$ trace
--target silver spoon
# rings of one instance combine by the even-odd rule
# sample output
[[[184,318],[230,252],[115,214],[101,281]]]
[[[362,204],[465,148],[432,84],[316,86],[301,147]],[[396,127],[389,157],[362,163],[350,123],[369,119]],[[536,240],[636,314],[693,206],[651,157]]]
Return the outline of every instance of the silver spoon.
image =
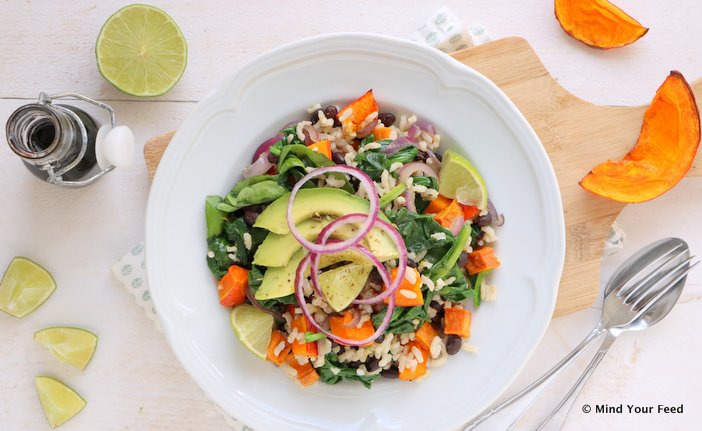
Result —
[[[667,304],[670,299],[670,292],[675,292],[675,301],[679,295],[687,273],[695,265],[690,265],[689,246],[683,241],[675,237],[655,242],[634,254],[618,268],[610,279],[605,289],[606,293],[602,315],[599,322],[587,337],[567,356],[541,377],[514,396],[472,420],[466,426],[465,430],[474,430],[479,424],[484,424],[484,429],[510,429],[531,404],[552,381],[588,347],[604,333],[610,334],[617,333],[610,341],[605,340],[604,344],[611,343],[624,330],[644,329],[664,317],[671,309],[657,304]],[[584,382],[591,371],[569,392],[568,397],[577,391],[578,386]],[[566,399],[554,410],[554,414],[566,403]]]
[[[670,238],[653,244],[670,244],[670,248],[679,245],[687,251],[667,264],[671,270],[669,279],[674,281],[666,283],[661,282],[663,277],[656,280],[662,287],[647,294],[655,296],[656,300],[650,301],[646,311],[643,306],[638,313],[639,317],[624,327],[614,327],[606,331],[606,336],[600,348],[580,377],[554,409],[542,421],[535,430],[540,431],[562,410],[567,412],[560,420],[557,429],[561,428],[569,410],[562,408],[566,405],[571,406],[596,368],[618,336],[627,331],[637,331],[646,329],[660,321],[671,311],[681,294],[686,281],[686,276],[690,269],[700,262],[690,265],[689,249],[684,241]],[[626,261],[620,268],[628,272],[641,270],[631,265],[644,260],[638,254],[653,253],[647,247],[643,249]],[[631,289],[619,289],[617,296],[631,302],[642,301],[646,296],[645,292],[639,294]],[[606,299],[618,285],[626,283],[624,271],[618,271],[608,284],[605,294]],[[610,302],[610,307],[616,302]],[[605,307],[609,304],[605,300]],[[603,313],[607,314],[606,308]]]

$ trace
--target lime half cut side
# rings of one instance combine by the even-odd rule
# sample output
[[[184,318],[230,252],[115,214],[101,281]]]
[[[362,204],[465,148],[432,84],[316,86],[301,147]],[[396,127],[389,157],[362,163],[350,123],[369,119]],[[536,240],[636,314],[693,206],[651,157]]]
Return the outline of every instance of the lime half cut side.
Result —
[[[487,208],[488,195],[486,186],[476,167],[468,160],[459,154],[448,149],[444,154],[441,168],[439,186],[439,193],[449,198],[458,200],[461,204],[474,205],[483,210]]]
[[[96,44],[96,57],[99,71],[105,79],[121,91],[130,95],[146,97],[158,96],[167,92],[179,81],[185,70],[187,62],[187,45],[184,36],[175,21],[162,10],[152,6],[140,4],[134,4],[120,9],[105,22],[98,36]]]
[[[59,361],[73,366],[81,370],[85,368],[91,360],[97,347],[98,337],[93,333],[84,329],[69,327],[52,327],[37,331],[34,335],[35,341],[47,348]]]
[[[21,318],[32,312],[47,300],[52,294],[56,288],[56,284],[50,273],[40,265],[24,257],[14,257],[10,263],[0,283],[0,309],[14,317]]]
[[[232,327],[237,337],[245,347],[261,359],[266,359],[267,349],[270,342],[274,321],[273,316],[258,309],[252,305],[248,304],[242,304],[237,306],[232,310],[231,317],[231,321]]]
[[[85,400],[73,390],[64,384],[53,378],[44,376],[35,377],[35,383],[43,410],[51,428],[55,428],[65,423],[81,411],[87,404]]]

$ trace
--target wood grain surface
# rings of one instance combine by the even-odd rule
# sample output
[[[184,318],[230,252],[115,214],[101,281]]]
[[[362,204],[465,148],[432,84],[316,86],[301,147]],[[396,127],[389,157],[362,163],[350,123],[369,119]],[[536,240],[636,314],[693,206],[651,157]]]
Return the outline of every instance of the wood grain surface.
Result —
[[[599,291],[601,257],[606,234],[625,204],[604,199],[584,191],[578,184],[591,168],[604,160],[621,158],[636,142],[646,106],[631,107],[594,105],[571,94],[554,80],[527,41],[521,38],[513,37],[502,39],[451,54],[459,61],[479,71],[497,84],[512,100],[532,125],[550,157],[558,180],[563,202],[566,228],[566,257],[554,317],[591,307]],[[144,155],[150,177],[154,174],[162,155],[175,132],[171,131],[149,139],[144,146]],[[700,176],[699,154],[688,175]],[[702,80],[692,84],[699,101],[702,93]]]

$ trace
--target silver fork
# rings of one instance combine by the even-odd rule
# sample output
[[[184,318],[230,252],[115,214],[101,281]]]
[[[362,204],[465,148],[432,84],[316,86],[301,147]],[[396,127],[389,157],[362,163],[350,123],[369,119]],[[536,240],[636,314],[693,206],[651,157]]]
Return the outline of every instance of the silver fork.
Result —
[[[589,367],[564,399],[541,424],[541,429],[582,386],[618,335],[627,330],[644,329],[652,324],[646,317],[655,314],[659,320],[672,308],[684,284],[684,278],[691,268],[697,264],[690,265],[689,246],[683,241],[676,238],[670,238],[653,243],[637,252],[620,266],[607,283],[603,311],[600,321],[586,338],[567,356],[541,377],[514,396],[476,418],[467,424],[465,430],[474,430],[479,424],[484,424],[484,429],[510,429],[547,386],[589,346],[606,331],[607,335],[602,347]],[[677,285],[677,295],[669,306],[669,301],[662,301]],[[656,304],[665,304],[668,308],[664,309]]]

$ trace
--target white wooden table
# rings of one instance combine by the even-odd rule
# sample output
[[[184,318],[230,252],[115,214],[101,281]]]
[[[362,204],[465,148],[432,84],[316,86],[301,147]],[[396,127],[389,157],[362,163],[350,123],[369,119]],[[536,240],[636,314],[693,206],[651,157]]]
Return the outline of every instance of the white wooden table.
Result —
[[[468,24],[485,24],[493,38],[518,34],[530,41],[554,76],[571,92],[594,103],[647,104],[670,69],[679,69],[690,81],[702,76],[700,51],[702,6],[697,0],[617,1],[620,6],[652,29],[642,40],[625,49],[606,51],[590,49],[565,36],[554,19],[552,1],[537,0],[520,1],[457,0],[410,2],[397,0],[340,2],[312,1],[152,2],[168,11],[180,25],[189,43],[189,66],[182,80],[168,95],[152,100],[139,100],[117,92],[99,76],[94,59],[94,41],[104,20],[126,2],[76,0],[71,2],[7,0],[0,2],[0,122],[4,124],[12,110],[36,97],[40,89],[49,92],[72,90],[107,101],[116,108],[119,123],[131,125],[140,146],[149,136],[176,128],[199,100],[235,67],[270,48],[302,37],[336,31],[363,31],[405,37],[444,3]],[[109,266],[143,238],[145,207],[149,184],[143,159],[128,170],[113,172],[94,186],[80,190],[65,190],[39,182],[27,173],[8,147],[0,145],[0,266],[5,266],[15,254],[28,256],[47,266],[60,285],[48,304],[20,321],[0,313],[0,431],[48,430],[33,385],[33,376],[45,374],[59,376],[87,398],[89,406],[62,430],[229,430],[222,417],[182,369],[163,338],[110,273]],[[699,370],[702,340],[697,331],[702,324],[702,272],[692,273],[681,299],[669,317],[646,333],[627,335],[616,343],[576,403],[564,430],[610,429],[687,430],[702,424],[702,374]],[[702,179],[686,180],[668,194],[652,202],[626,208],[619,221],[627,234],[626,250],[605,262],[604,276],[629,253],[652,240],[674,235],[687,239],[694,251],[702,250],[702,229],[698,221],[702,208]],[[87,370],[81,373],[59,364],[31,338],[34,331],[50,325],[77,325],[100,334],[99,350]],[[585,335],[597,319],[600,309],[595,308],[554,320],[543,342],[509,393],[550,367]],[[583,414],[582,404],[684,405],[683,415]]]

